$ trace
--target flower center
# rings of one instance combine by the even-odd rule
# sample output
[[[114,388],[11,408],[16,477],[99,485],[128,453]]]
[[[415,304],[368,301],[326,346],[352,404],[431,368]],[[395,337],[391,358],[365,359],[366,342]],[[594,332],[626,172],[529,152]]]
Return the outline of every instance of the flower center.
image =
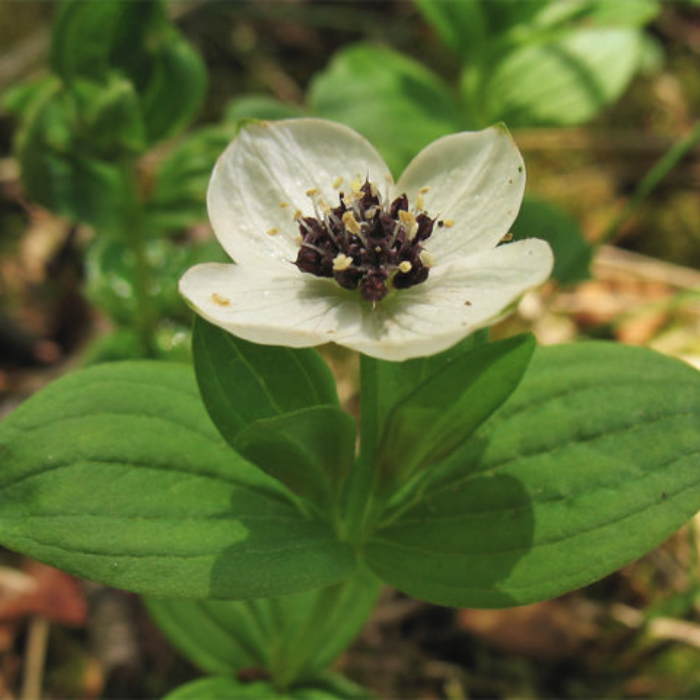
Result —
[[[339,192],[339,206],[330,208],[315,189],[308,190],[307,195],[312,199],[316,216],[304,217],[299,210],[294,216],[299,226],[299,250],[295,263],[300,271],[320,277],[334,278],[341,287],[352,290],[359,288],[361,297],[376,304],[389,293],[389,287],[404,289],[424,282],[428,277],[432,261],[423,244],[430,236],[437,221],[439,226],[450,224],[430,217],[423,209],[423,196],[428,188],[421,189],[413,208],[409,209],[408,197],[404,194],[391,201],[388,196],[382,197],[374,183],[367,180],[363,184],[359,180],[353,183],[348,193]]]

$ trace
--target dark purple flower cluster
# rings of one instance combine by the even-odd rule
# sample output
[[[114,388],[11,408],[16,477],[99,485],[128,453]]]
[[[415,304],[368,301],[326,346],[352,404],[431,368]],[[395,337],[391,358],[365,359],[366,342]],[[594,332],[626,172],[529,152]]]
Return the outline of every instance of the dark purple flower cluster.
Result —
[[[367,180],[361,186],[357,182],[348,194],[341,193],[338,207],[331,208],[322,200],[317,190],[306,192],[314,201],[317,217],[304,217],[298,212],[296,217],[300,231],[300,247],[295,263],[300,271],[322,277],[334,278],[341,287],[353,290],[359,288],[362,298],[376,304],[389,293],[389,285],[396,289],[405,289],[423,282],[428,278],[431,259],[422,246],[432,233],[436,220],[431,218],[422,210],[422,194],[418,199],[416,207],[410,211],[407,195],[403,194],[392,201],[381,196],[374,184]]]

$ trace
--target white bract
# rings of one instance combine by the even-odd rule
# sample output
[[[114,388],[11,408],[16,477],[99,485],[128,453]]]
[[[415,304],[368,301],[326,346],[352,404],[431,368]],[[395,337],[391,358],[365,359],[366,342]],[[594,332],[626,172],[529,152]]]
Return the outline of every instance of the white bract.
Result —
[[[505,127],[497,126],[478,132],[466,132],[443,137],[420,151],[395,184],[381,156],[366,139],[345,126],[317,119],[306,118],[269,123],[258,122],[245,125],[217,162],[208,191],[208,211],[217,237],[234,264],[201,264],[189,269],[180,282],[180,292],[203,318],[237,336],[256,343],[300,347],[334,342],[377,358],[396,361],[438,353],[506,314],[525,291],[546,281],[554,259],[546,241],[530,239],[500,245],[519,211],[526,175],[521,156]]]

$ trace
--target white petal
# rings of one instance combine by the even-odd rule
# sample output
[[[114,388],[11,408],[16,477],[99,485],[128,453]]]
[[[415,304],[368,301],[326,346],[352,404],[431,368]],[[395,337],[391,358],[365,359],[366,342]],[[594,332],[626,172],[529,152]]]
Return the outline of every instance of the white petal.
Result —
[[[389,171],[381,156],[367,140],[347,127],[320,119],[302,118],[275,122],[256,122],[245,125],[220,158],[214,170],[208,192],[208,205],[210,220],[219,241],[236,262],[263,265],[295,259],[298,248],[295,239],[300,230],[293,220],[294,210],[299,209],[306,215],[314,215],[313,204],[305,192],[316,187],[330,207],[338,206],[339,187],[347,188],[354,179],[368,177],[374,182],[383,183]]]
[[[190,268],[180,281],[180,291],[199,314],[212,323],[248,341],[270,345],[281,345],[293,347],[308,347],[334,341],[341,328],[356,334],[359,327],[360,313],[356,297],[336,285],[334,281],[323,279],[306,279],[291,264],[288,271],[280,264],[276,268],[208,263]]]
[[[408,166],[397,183],[396,190],[407,193],[412,202],[421,187],[430,187],[424,197],[425,207],[429,214],[454,223],[452,227],[435,227],[433,235],[426,245],[438,265],[447,259],[451,262],[457,257],[465,257],[496,246],[509,229],[518,214],[525,186],[525,170],[522,158],[507,129],[501,124],[479,132],[467,132],[446,136],[427,146]]]
[[[553,255],[547,243],[536,239],[528,239],[485,251],[447,267],[433,270],[428,282],[400,292],[382,301],[374,310],[364,310],[362,328],[354,335],[350,329],[341,335],[342,344],[377,358],[396,361],[437,353],[450,347],[476,330],[494,322],[508,311],[508,307],[526,291],[544,282],[550,274],[553,263]]]

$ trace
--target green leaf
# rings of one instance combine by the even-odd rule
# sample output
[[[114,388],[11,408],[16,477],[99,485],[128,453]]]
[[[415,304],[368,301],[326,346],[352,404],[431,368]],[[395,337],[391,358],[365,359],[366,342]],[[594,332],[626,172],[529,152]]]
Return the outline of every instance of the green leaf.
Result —
[[[532,197],[526,197],[516,221],[511,228],[515,241],[531,237],[547,240],[554,253],[555,260],[552,278],[563,284],[573,284],[590,278],[590,266],[592,258],[592,248],[583,237],[580,226],[576,220],[561,209],[545,201]]]
[[[378,431],[380,435],[383,430],[385,421],[392,409],[409,395],[419,386],[460,357],[488,341],[488,328],[474,333],[453,347],[435,355],[417,358],[401,362],[393,362],[376,360],[377,371]]]
[[[444,458],[461,445],[472,432],[508,398],[520,381],[528,365],[535,347],[534,336],[524,335],[483,345],[448,364],[443,370],[436,373],[409,395],[397,403],[388,417],[379,450],[377,470],[386,484],[395,487],[417,472]]]
[[[51,48],[51,63],[53,71],[66,81],[70,82],[77,77],[99,80],[105,76],[110,66],[110,53],[123,11],[123,4],[112,0],[104,0],[100,2],[82,2],[78,0],[67,0],[60,5],[53,24]],[[139,3],[145,7],[148,3]]]
[[[525,2],[516,1],[512,2],[493,2],[489,0],[481,0],[482,10],[487,18],[491,34],[497,36],[515,28],[521,30],[529,31],[528,25],[536,25],[538,14],[553,4],[558,6],[562,3],[553,3],[549,0],[529,0]],[[571,4],[567,1],[566,5]]]
[[[335,406],[313,406],[267,419],[260,419],[250,424],[238,433],[233,444],[238,453],[284,484],[293,492],[329,509],[337,497],[339,486],[348,473],[354,460],[356,433],[354,420],[351,416]]]
[[[476,0],[464,0],[457,2],[444,2],[444,0],[416,0],[416,4],[425,18],[434,28],[446,46],[459,55],[464,61],[468,61],[479,55],[487,31],[486,22],[482,5]]]
[[[122,220],[127,208],[127,186],[123,169],[118,162],[114,164],[102,161],[82,152],[76,140],[80,138],[80,123],[75,121],[76,105],[74,96],[62,90],[60,84],[55,83],[33,103],[17,136],[16,151],[21,170],[23,184],[30,198],[55,213],[75,222],[86,222],[98,227],[114,227]]]
[[[323,682],[299,686],[284,690],[277,689],[272,683],[265,681],[244,682],[230,677],[212,677],[191,682],[174,690],[166,696],[164,700],[221,700],[225,698],[240,700],[252,699],[271,700],[367,700],[372,698],[371,694],[347,680],[334,674],[328,674],[322,679]]]
[[[245,700],[249,698],[255,698],[263,700],[293,700],[293,695],[285,691],[278,691],[269,681],[260,681],[244,682],[231,677],[211,677],[193,681],[177,688],[166,695],[164,700],[221,700],[225,698]]]
[[[356,575],[339,585],[342,589],[330,613],[319,617],[314,614],[325,591],[315,590],[289,596],[241,602],[229,601],[197,601],[147,598],[146,603],[150,613],[169,639],[183,654],[203,671],[210,674],[235,676],[245,669],[263,669],[274,676],[283,670],[286,661],[298,645],[299,632],[313,628],[316,639],[306,650],[306,657],[298,672],[299,677],[312,678],[328,666],[347,648],[369,617],[376,601],[379,588],[379,581],[365,569],[359,569]]]
[[[153,65],[151,78],[142,93],[142,110],[148,141],[153,142],[173,136],[189,125],[193,120],[201,107],[206,93],[207,81],[206,67],[198,54],[177,31],[170,29],[163,33],[159,47],[153,58]]]
[[[449,90],[438,77],[419,63],[390,49],[357,43],[336,53],[326,70],[316,75],[310,89],[309,98],[312,109],[318,116],[344,123],[358,131],[375,144],[394,173],[398,174],[423,147],[441,136],[460,130],[460,117],[455,101]]]
[[[47,75],[21,84],[8,86],[0,97],[0,105],[9,112],[20,116],[24,118],[34,105],[41,101],[43,95],[54,92],[58,83],[57,79],[51,75]]]
[[[318,405],[338,406],[338,401],[334,379],[328,367],[317,352],[311,349],[295,349],[254,344],[240,339],[196,316],[194,327],[193,346],[197,379],[204,402],[210,415],[222,434],[233,445],[238,433],[251,423]]]
[[[542,26],[548,26],[557,21],[561,15],[568,19],[574,19],[589,26],[612,27],[642,27],[652,21],[658,14],[660,10],[660,3],[656,0],[618,0],[612,3],[607,0],[569,0],[566,4],[556,3],[550,3],[537,18],[537,23]]]
[[[539,349],[520,386],[498,412],[474,434],[456,454],[432,470],[431,477],[386,515],[385,524],[365,551],[365,561],[384,580],[408,594],[437,604],[476,607],[504,607],[547,599],[588,584],[618,569],[659,545],[700,508],[700,373],[686,365],[646,349],[596,342]]]
[[[224,124],[211,127],[204,127],[189,134],[173,147],[157,165],[153,175],[153,184],[146,203],[146,216],[149,227],[157,231],[180,231],[184,228],[207,220],[206,199],[207,186],[217,159],[237,132],[237,126]]]
[[[638,67],[641,54],[641,34],[635,30],[602,28],[574,30],[552,42],[525,46],[510,53],[493,70],[484,88],[486,121],[504,120],[511,127],[556,126],[572,126],[588,121],[621,96]]]
[[[224,120],[228,122],[235,122],[242,119],[250,119],[275,120],[305,116],[304,110],[298,106],[283,102],[267,95],[249,94],[236,97],[227,104],[224,114]]]
[[[115,321],[126,326],[131,325],[138,312],[140,301],[136,289],[138,274],[138,265],[130,243],[113,237],[96,237],[87,248],[86,261],[87,278],[86,293],[91,302],[98,306]],[[162,237],[146,241],[145,254],[151,273],[149,290],[155,313],[162,318],[177,319],[189,325],[191,316],[178,291],[177,281],[188,268],[198,263],[209,262],[219,259],[224,263],[224,255],[219,245],[213,239],[184,247]]]
[[[75,116],[76,128],[79,132],[76,136],[76,143],[92,156],[107,160],[119,157],[124,154],[137,154],[145,148],[145,138],[144,125],[141,115],[138,95],[129,81],[112,72],[100,83],[78,79],[74,82],[72,94],[75,98],[76,110]]]
[[[323,524],[306,517],[289,491],[226,447],[203,409],[190,368],[173,363],[126,362],[93,367],[64,377],[37,394],[0,424],[0,540],[5,546],[83,577],[141,593],[199,598],[242,599],[286,594],[334,583],[351,575],[355,566],[351,551]]]
[[[54,27],[51,50],[52,68],[72,90],[78,81],[87,79],[98,84],[103,83],[116,70],[138,95],[145,136],[150,143],[172,136],[190,123],[201,106],[206,88],[206,71],[203,61],[168,20],[162,1],[154,0],[126,3],[115,0],[88,2],[81,0],[68,0],[61,5]]]

